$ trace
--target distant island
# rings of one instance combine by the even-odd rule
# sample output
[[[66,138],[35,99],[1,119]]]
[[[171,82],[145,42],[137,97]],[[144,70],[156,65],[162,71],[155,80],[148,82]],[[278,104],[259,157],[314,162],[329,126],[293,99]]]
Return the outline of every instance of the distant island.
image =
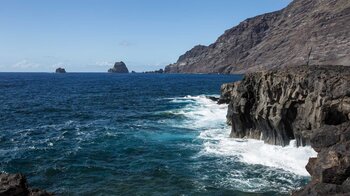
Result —
[[[63,68],[57,68],[55,72],[56,73],[66,73],[66,70]]]
[[[164,70],[162,69],[158,69],[160,70],[151,71],[147,71],[143,73],[148,73],[146,74],[151,73],[163,74],[164,72]]]
[[[126,65],[123,61],[119,62],[116,62],[114,65],[114,67],[108,70],[108,73],[129,73],[129,71]]]

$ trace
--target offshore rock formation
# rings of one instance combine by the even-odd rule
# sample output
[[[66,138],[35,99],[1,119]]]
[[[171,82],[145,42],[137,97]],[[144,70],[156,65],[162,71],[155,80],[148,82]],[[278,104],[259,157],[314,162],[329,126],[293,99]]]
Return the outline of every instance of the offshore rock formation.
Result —
[[[217,41],[209,46],[197,46],[180,57],[176,63],[170,65],[165,68],[165,73],[236,73],[251,72],[273,68],[297,65],[350,65],[350,0],[294,0],[289,6],[282,10],[250,18],[242,22],[237,26],[230,29],[217,39]]]
[[[52,194],[42,190],[36,189],[32,189],[28,187],[26,179],[23,175],[19,174],[11,174],[1,173],[0,176],[0,196],[50,196],[54,194]]]
[[[232,124],[231,137],[260,139],[270,144],[285,146],[289,144],[290,140],[296,139],[299,146],[310,144],[310,137],[313,130],[316,130],[326,125],[339,125],[350,120],[350,67],[338,66],[299,66],[281,70],[273,70],[247,74],[242,81],[231,84],[224,84],[222,87],[221,103],[229,103],[229,110],[227,115],[228,123]]]
[[[57,68],[55,72],[58,73],[66,73],[66,70],[63,68]]]
[[[219,103],[229,103],[227,119],[232,126],[231,137],[261,139],[268,143],[278,145],[288,145],[291,140],[296,139],[299,146],[310,144],[318,154],[317,158],[311,158],[306,168],[312,177],[312,181],[303,189],[293,193],[293,195],[319,195],[350,194],[350,67],[338,66],[299,66],[281,70],[276,69],[268,71],[247,74],[242,81],[223,85],[221,89],[222,93]]]
[[[128,68],[127,68],[125,63],[121,61],[122,62],[117,62],[113,65],[115,66],[107,71],[110,73],[129,73],[129,72]]]

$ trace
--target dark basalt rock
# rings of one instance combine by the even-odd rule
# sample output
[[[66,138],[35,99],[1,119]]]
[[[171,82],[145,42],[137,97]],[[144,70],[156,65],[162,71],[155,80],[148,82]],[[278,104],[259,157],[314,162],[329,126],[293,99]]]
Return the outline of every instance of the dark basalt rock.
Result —
[[[160,70],[151,71],[147,71],[143,73],[149,74],[153,74],[154,73],[159,74],[163,74],[164,72],[164,70],[162,69],[158,69]]]
[[[66,70],[63,68],[57,68],[55,72],[58,73],[66,73]]]
[[[212,96],[207,96],[205,97],[215,102],[217,102],[221,99],[220,98]]]
[[[45,191],[37,189],[32,189],[28,187],[26,178],[23,175],[19,174],[12,174],[0,173],[0,196],[50,196],[54,194],[50,193],[49,193]]]
[[[127,68],[125,63],[121,61],[122,62],[117,62],[113,65],[115,66],[107,71],[110,73],[129,73],[128,68]]]
[[[232,124],[232,128],[231,137],[261,139],[270,144],[285,146],[289,144],[290,140],[296,139],[299,146],[310,144],[310,137],[314,130],[317,130],[326,125],[338,125],[350,120],[350,67],[336,66],[299,66],[290,68],[283,70],[273,70],[247,74],[243,80],[239,82],[231,84],[224,84],[222,87],[222,93],[219,103],[229,103],[229,110],[227,116],[228,123]],[[314,137],[313,142],[315,148],[319,148],[319,141],[324,145],[332,145],[338,142],[339,138],[338,136],[329,135],[325,134]]]
[[[261,139],[268,143],[283,146],[288,145],[291,139],[296,139],[299,146],[310,145],[318,153],[317,157],[311,157],[306,167],[313,180],[304,188],[293,193],[293,195],[350,195],[350,67],[336,66],[299,66],[281,70],[273,70],[247,74],[242,81],[223,85],[221,89],[222,93],[219,102],[229,103],[227,119],[232,126],[231,137]]]
[[[166,67],[165,73],[234,73],[253,72],[272,68],[299,65],[350,65],[350,0],[294,0],[289,6],[282,10],[250,18],[242,22],[237,26],[226,31],[223,35],[218,38],[216,42],[208,46],[197,46],[178,58],[177,62]]]
[[[307,186],[300,190],[293,193],[293,195],[299,196],[314,195],[350,195],[350,122],[347,122],[340,125],[328,125],[314,131],[311,137],[311,145],[318,153],[317,158],[310,158],[307,166],[305,167],[312,177],[312,181]]]

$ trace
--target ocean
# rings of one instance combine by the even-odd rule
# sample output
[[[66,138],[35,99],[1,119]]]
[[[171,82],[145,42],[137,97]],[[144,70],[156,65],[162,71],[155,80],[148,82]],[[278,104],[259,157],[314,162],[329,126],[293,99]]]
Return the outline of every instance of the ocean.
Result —
[[[26,175],[31,186],[47,190],[58,195],[286,195],[291,191],[306,184],[310,179],[305,167],[309,157],[317,154],[309,147],[296,148],[293,143],[286,147],[272,146],[256,140],[238,139],[229,138],[230,128],[226,123],[227,105],[218,105],[206,96],[219,96],[221,84],[241,80],[241,75],[127,74],[79,73],[58,74],[44,73],[0,73],[0,172],[15,173],[19,172]]]

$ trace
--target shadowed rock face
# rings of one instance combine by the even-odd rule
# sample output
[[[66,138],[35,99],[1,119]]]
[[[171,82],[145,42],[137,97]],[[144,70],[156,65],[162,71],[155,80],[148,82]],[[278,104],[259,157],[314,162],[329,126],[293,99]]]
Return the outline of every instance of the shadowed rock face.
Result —
[[[312,181],[307,186],[292,195],[334,195],[339,194],[350,195],[350,122],[346,122],[338,126],[332,125],[327,125],[314,131],[311,136],[311,145],[318,153],[317,158],[310,158],[306,168],[312,177]]]
[[[52,194],[42,190],[36,189],[32,189],[28,187],[26,179],[23,175],[19,174],[11,174],[1,173],[0,176],[0,196],[50,196],[54,194]]]
[[[236,73],[251,72],[273,68],[297,65],[350,65],[350,0],[295,0],[287,7],[279,11],[262,15],[242,21],[239,25],[228,30],[213,43],[209,46],[197,46],[180,57],[177,63],[169,65],[165,68],[165,72],[170,73]]]
[[[114,65],[115,66],[107,71],[110,73],[129,73],[129,71],[124,62],[116,62]]]
[[[236,83],[223,85],[221,98],[219,102],[225,103],[229,103],[229,108],[227,116],[228,123],[232,125],[231,137],[261,139],[270,144],[285,146],[289,144],[290,140],[296,139],[299,146],[310,144],[310,135],[312,131],[320,128],[325,125],[338,125],[350,120],[350,67],[336,66],[300,66],[298,67],[293,67],[283,70],[273,70],[247,74],[243,80]]]
[[[337,194],[350,195],[350,67],[336,66],[299,66],[281,70],[273,70],[247,74],[243,80],[239,82],[222,85],[219,103],[228,103],[229,107],[227,115],[227,122],[232,125],[231,137],[261,139],[268,143],[283,146],[289,144],[290,140],[296,139],[298,145],[310,145],[318,153],[317,157],[310,158],[306,168],[312,177],[312,181],[304,188],[293,193],[293,195],[333,195]]]

